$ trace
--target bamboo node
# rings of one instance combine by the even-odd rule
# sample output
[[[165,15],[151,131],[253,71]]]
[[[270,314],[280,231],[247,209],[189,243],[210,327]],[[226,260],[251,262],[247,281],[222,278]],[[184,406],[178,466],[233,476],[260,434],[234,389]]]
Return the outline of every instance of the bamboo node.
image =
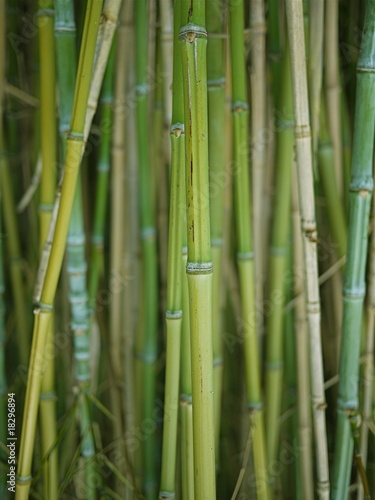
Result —
[[[155,239],[156,231],[154,227],[146,227],[141,229],[141,236],[142,240],[145,240],[152,241]]]
[[[53,305],[49,304],[44,304],[46,303],[39,302],[34,310],[34,314],[38,314],[42,312],[52,312],[53,310]]]
[[[169,492],[163,491],[159,493],[159,500],[163,500],[174,499],[175,497],[175,493],[173,492]]]
[[[42,401],[48,400],[52,401],[56,401],[57,399],[56,393],[54,391],[50,391],[52,392],[40,393],[39,399]]]
[[[183,311],[181,310],[177,310],[179,311],[166,311],[166,313],[165,317],[168,319],[181,319],[183,315]]]
[[[237,252],[237,260],[249,260],[254,259],[254,252],[252,251],[248,252]]]
[[[181,393],[180,396],[180,404],[183,405],[191,405],[192,403],[192,396],[190,395],[184,394],[186,393]]]
[[[224,77],[222,78],[212,79],[207,81],[207,84],[208,90],[213,90],[213,87],[221,89],[225,88],[226,80],[226,78]]]
[[[194,24],[192,23],[188,23],[188,24],[180,28],[179,33],[179,38],[186,41],[190,43],[194,42],[196,38],[207,38],[207,32],[205,28]]]
[[[311,137],[311,132],[310,125],[306,124],[304,125],[296,125],[295,128],[295,134],[296,138],[307,138]]]
[[[251,414],[256,412],[257,411],[261,410],[263,407],[264,406],[262,401],[258,401],[260,402],[250,402],[247,404],[247,408],[248,408]]]
[[[234,101],[232,105],[232,111],[235,113],[241,113],[248,110],[249,108],[248,103],[244,101]]]
[[[213,238],[211,241],[211,246],[214,247],[222,247],[223,245],[223,239],[221,238]]]
[[[184,124],[180,123],[176,123],[171,126],[170,131],[171,135],[173,135],[178,138],[179,137],[183,134],[185,133],[185,129]]]
[[[211,274],[213,271],[213,266],[212,262],[199,263],[197,262],[188,262],[186,268],[187,275],[188,274],[196,274],[194,275],[201,274]]]
[[[16,482],[22,484],[26,484],[24,485],[31,483],[32,479],[32,476],[30,475],[26,476],[22,476],[16,475]]]

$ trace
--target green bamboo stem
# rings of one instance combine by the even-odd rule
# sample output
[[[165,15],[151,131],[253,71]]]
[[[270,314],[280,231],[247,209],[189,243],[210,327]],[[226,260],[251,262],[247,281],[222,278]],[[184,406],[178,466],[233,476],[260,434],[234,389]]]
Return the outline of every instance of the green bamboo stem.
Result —
[[[282,50],[280,40],[280,3],[276,0],[269,0],[268,5],[269,5],[268,20],[269,44],[269,50],[268,55],[270,62],[272,77],[272,92],[274,103],[277,106],[279,90],[279,83],[281,78]]]
[[[42,250],[47,237],[49,225],[51,220],[55,196],[56,180],[56,172],[55,168],[57,156],[56,131],[56,111],[55,92],[56,84],[53,0],[39,0],[39,10],[38,14],[40,62],[41,68],[40,81],[41,133],[41,148],[42,168],[40,188],[40,249]],[[57,439],[55,381],[54,371],[55,367],[54,358],[46,359],[46,365],[41,384],[40,407],[42,446],[42,452],[46,460],[44,467],[44,493],[46,498],[56,498],[58,489],[58,460],[56,445]],[[53,346],[54,338],[54,322],[52,316],[47,335],[47,343]]]
[[[6,443],[7,433],[8,430],[6,425],[7,419],[7,389],[6,366],[5,362],[6,358],[5,347],[5,306],[4,301],[5,289],[3,265],[3,246],[2,235],[0,238],[0,440],[2,443]],[[6,483],[7,479],[6,474],[7,470],[3,465],[0,480],[0,493],[5,499],[7,487]],[[5,451],[0,451],[0,459],[5,463],[7,457]],[[0,12],[0,17],[2,16],[2,12]]]
[[[193,421],[192,398],[191,354],[189,302],[188,282],[186,274],[187,256],[187,243],[186,232],[184,232],[183,243],[182,266],[183,269],[182,294],[183,313],[181,335],[181,374],[180,397],[181,431],[181,460],[182,492],[182,500],[188,500],[194,497],[194,462],[193,439]]]
[[[300,478],[301,490],[301,498],[304,500],[313,500],[314,496],[313,465],[312,442],[313,432],[312,428],[311,407],[311,397],[309,363],[310,352],[309,345],[309,334],[307,321],[306,304],[306,285],[304,277],[295,273],[293,284],[294,294],[297,299],[295,309],[295,322],[294,326],[296,341],[297,370],[298,376],[297,382],[298,422],[298,433],[297,437],[300,453],[298,459],[300,463],[301,479]],[[300,226],[300,205],[298,197],[298,185],[296,168],[294,169],[292,198],[293,244],[293,251],[294,269],[298,270],[302,270],[304,266],[303,255],[303,244]]]
[[[319,124],[319,115],[321,107],[321,96],[323,73],[323,52],[324,30],[324,0],[316,0],[313,2],[309,2],[309,41],[308,48],[309,52],[308,65],[309,93],[310,99],[310,109],[312,137],[313,151],[315,155],[318,146]]]
[[[73,333],[76,374],[76,379],[80,391],[79,398],[79,415],[82,444],[81,453],[83,457],[86,494],[87,499],[95,499],[95,490],[90,479],[95,469],[94,460],[95,448],[91,426],[89,403],[87,396],[90,386],[90,356],[88,328],[89,324],[88,303],[88,294],[86,288],[85,236],[84,232],[82,208],[82,189],[80,176],[77,183],[67,241],[67,268],[69,279],[69,298],[71,314],[71,329]],[[56,4],[56,19],[58,38],[57,54],[60,100],[63,104],[60,110],[60,138],[63,152],[65,153],[67,136],[74,96],[75,73],[67,68],[76,66],[74,7],[72,2],[62,2],[58,0]]]
[[[95,469],[95,445],[92,430],[92,423],[90,413],[90,403],[88,397],[91,379],[90,368],[90,352],[88,298],[86,286],[86,273],[87,265],[85,259],[85,237],[83,224],[82,203],[82,192],[81,179],[78,178],[67,241],[67,268],[69,279],[69,298],[71,314],[71,326],[74,342],[74,353],[77,384],[80,392],[78,398],[79,404],[78,408],[80,424],[81,444],[81,454],[83,458],[86,495],[87,500],[92,500],[96,499],[95,488],[91,479]]]
[[[204,500],[216,497],[215,472],[213,375],[212,328],[212,268],[210,238],[208,151],[207,84],[206,62],[207,32],[205,26],[205,12],[206,2],[202,0],[197,2],[182,2],[182,12],[180,32],[184,97],[186,147],[185,163],[186,175],[187,233],[188,260],[186,270],[188,282],[190,325],[192,382],[193,416],[194,490],[196,500]]]
[[[173,1],[168,0],[160,3],[161,40],[161,45],[163,64],[163,81],[164,103],[164,111],[165,123],[169,128],[172,118],[172,105],[171,90],[173,74],[173,27],[175,12],[173,9]]]
[[[352,147],[351,143],[352,137],[349,114],[348,104],[345,97],[344,93],[341,93],[341,105],[342,127],[342,137],[343,159],[344,181],[344,199],[343,199],[346,217],[347,216],[349,207],[349,190],[351,171],[351,152]]]
[[[95,313],[95,303],[101,275],[103,271],[104,259],[104,237],[108,195],[108,190],[110,167],[110,152],[112,128],[108,125],[112,123],[113,117],[113,86],[115,55],[114,44],[112,50],[109,56],[107,67],[103,82],[103,87],[100,99],[101,119],[101,138],[96,169],[97,173],[95,196],[95,205],[93,219],[93,226],[91,240],[91,249],[90,268],[88,282],[89,305],[91,313]]]
[[[0,180],[6,238],[10,263],[10,279],[13,298],[16,314],[16,324],[17,346],[20,364],[27,367],[27,361],[29,353],[29,331],[28,316],[25,302],[24,283],[21,252],[16,214],[14,197],[11,180],[9,164],[6,155],[4,133],[0,138],[0,148],[3,153],[0,159]]]
[[[360,450],[364,468],[367,464],[368,450],[369,426],[372,421],[373,387],[374,367],[374,344],[375,322],[375,244],[374,221],[375,198],[373,196],[372,201],[372,233],[369,257],[368,283],[367,302],[367,315],[365,355],[363,378],[363,399],[361,407],[362,421],[360,440]],[[361,479],[358,476],[358,500],[364,500],[364,493]]]
[[[285,279],[287,268],[287,250],[290,227],[290,215],[291,185],[294,148],[294,129],[292,93],[290,70],[290,57],[287,50],[284,55],[282,78],[278,107],[280,115],[276,123],[276,165],[275,198],[269,267],[270,271],[269,297],[272,306],[268,320],[267,331],[266,360],[266,428],[267,456],[269,461],[276,460],[279,447],[281,406],[282,402],[284,311],[285,297]]]
[[[123,355],[123,403],[124,425],[125,429],[133,429],[135,424],[135,390],[134,349],[136,326],[138,320],[139,290],[140,275],[138,258],[139,254],[139,223],[138,212],[137,153],[135,114],[134,106],[127,109],[128,113],[125,122],[125,147],[127,151],[125,169],[124,219],[129,222],[125,225],[124,236],[124,265],[123,269],[125,281],[123,297],[123,344],[124,348]],[[114,113],[117,108],[116,103],[120,105],[119,110],[124,109],[120,106],[126,106],[126,97],[131,89],[135,89],[134,38],[134,2],[125,3],[120,14],[122,34],[119,30],[117,45],[119,52],[129,50],[130,55],[127,61],[126,74],[126,92],[119,92],[114,107]],[[130,472],[134,475],[134,455],[128,452]],[[124,63],[119,56],[118,61],[119,66],[115,70],[118,77]]]
[[[325,67],[325,90],[327,102],[327,114],[328,126],[334,152],[334,160],[336,180],[340,197],[343,196],[342,154],[341,113],[340,97],[341,91],[340,77],[339,46],[339,35],[338,31],[339,25],[339,0],[328,0],[325,6],[325,60],[330,62]]]
[[[214,271],[213,276],[213,296],[212,311],[213,345],[213,369],[215,428],[215,444],[216,462],[217,468],[219,463],[219,451],[221,416],[223,363],[221,294],[222,288],[222,269],[223,265],[222,258],[223,234],[223,207],[225,164],[225,119],[225,71],[224,48],[223,40],[217,36],[223,31],[222,15],[219,0],[210,0],[206,5],[207,30],[209,35],[207,47],[208,125],[210,132],[208,140],[210,187],[210,212],[212,259]]]
[[[232,72],[232,102],[233,124],[233,157],[235,170],[234,189],[235,216],[237,235],[237,259],[239,271],[242,321],[242,334],[244,345],[247,407],[249,411],[250,424],[253,428],[253,435],[252,452],[258,499],[269,499],[266,453],[263,418],[263,406],[261,392],[259,357],[255,301],[254,260],[251,227],[250,185],[249,178],[247,148],[243,145],[248,143],[248,105],[246,99],[246,91],[243,31],[244,27],[244,3],[236,1],[230,4],[230,41]]]
[[[142,419],[152,418],[155,399],[155,365],[157,354],[157,286],[156,240],[150,180],[150,158],[148,130],[148,98],[149,88],[147,82],[147,39],[147,4],[145,0],[135,2],[135,35],[137,49],[136,68],[136,83],[137,99],[136,116],[139,174],[140,204],[140,216],[142,247],[144,263],[144,305],[145,309],[144,326],[144,340],[142,356],[143,366],[143,406]],[[144,450],[143,483],[146,499],[154,498],[156,485],[156,476],[154,455],[155,451],[155,435],[151,432],[144,441]]]
[[[349,484],[353,451],[353,446],[349,418],[358,412],[358,386],[357,388],[360,348],[360,338],[363,303],[365,292],[365,270],[367,251],[367,230],[373,185],[372,173],[373,163],[373,143],[375,119],[374,71],[375,65],[374,55],[375,39],[375,1],[368,1],[364,23],[365,34],[357,69],[357,83],[352,168],[349,203],[350,208],[347,259],[344,282],[343,299],[344,307],[339,375],[338,414],[334,460],[332,496],[333,500],[345,497]]]
[[[327,210],[331,232],[334,240],[337,246],[336,250],[336,254],[339,260],[346,254],[347,238],[347,230],[343,205],[339,195],[334,167],[334,151],[328,134],[326,117],[327,117],[324,100],[322,99],[321,105],[319,145],[318,154],[318,161],[319,173],[326,202]]]
[[[42,373],[45,367],[44,349],[53,306],[58,280],[62,265],[70,218],[83,148],[83,135],[90,80],[93,66],[98,24],[102,7],[102,0],[88,0],[82,43],[77,75],[75,94],[70,131],[67,142],[65,166],[61,194],[61,200],[57,216],[56,227],[51,244],[51,251],[43,284],[40,295],[40,301],[34,312],[35,319],[24,414],[23,418],[16,484],[16,500],[23,500],[28,498],[31,479],[31,467],[35,436],[35,428]]]
[[[7,413],[7,385],[5,359],[6,359],[5,348],[5,301],[4,303],[5,294],[3,250],[3,235],[0,233],[0,442],[6,443],[7,433],[6,419]],[[6,30],[6,17],[5,2],[0,3],[0,98],[0,137],[3,137],[3,124],[5,80],[5,52]],[[7,478],[6,474],[8,471],[6,466],[1,465],[0,482],[0,495],[5,498],[7,488],[6,487]],[[0,453],[0,459],[5,465],[7,456],[3,449]],[[2,210],[0,207],[0,229],[2,226]],[[0,188],[0,198],[2,195]]]
[[[99,27],[95,57],[95,68],[90,85],[90,92],[88,102],[88,108],[85,123],[84,137],[86,142],[89,134],[93,118],[96,112],[97,106],[107,64],[113,41],[114,36],[118,21],[122,0],[104,0],[103,10]]]
[[[315,217],[312,157],[308,94],[305,58],[305,48],[302,1],[288,0],[286,4],[287,19],[291,58],[293,97],[295,125],[296,151],[299,195],[301,212],[301,224],[303,236],[304,260],[305,264],[307,313],[310,339],[312,397],[316,451],[317,483],[317,490],[319,498],[328,500],[329,490],[328,455],[325,416],[325,406],[324,379],[320,327],[320,305],[317,254],[317,233]]]
[[[184,115],[182,89],[181,59],[179,50],[178,37],[181,13],[180,2],[176,1],[174,15],[173,85],[172,110],[171,142],[172,156],[169,225],[168,256],[167,299],[166,322],[167,329],[166,336],[166,365],[164,411],[161,476],[159,499],[161,500],[175,497],[176,487],[176,476],[178,420],[180,369],[181,329],[182,323],[182,283],[183,277],[181,265],[181,255],[184,219],[181,208],[185,203],[185,170],[184,166],[185,144]]]
[[[265,250],[267,239],[265,227],[265,209],[264,205],[265,191],[266,150],[264,136],[264,131],[267,127],[266,102],[267,83],[266,72],[266,29],[264,0],[253,0],[250,9],[251,49],[250,59],[251,63],[250,83],[251,93],[251,108],[252,164],[252,193],[254,258],[256,278],[255,283],[257,308],[260,312],[257,327],[260,341],[263,335],[263,316],[265,269]]]

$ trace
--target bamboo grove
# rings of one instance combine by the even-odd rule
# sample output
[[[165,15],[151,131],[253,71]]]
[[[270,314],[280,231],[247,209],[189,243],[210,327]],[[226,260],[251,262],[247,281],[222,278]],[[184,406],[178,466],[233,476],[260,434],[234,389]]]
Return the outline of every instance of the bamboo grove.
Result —
[[[375,204],[373,196],[375,112],[375,0],[44,0],[0,0],[0,499],[155,500],[375,500],[375,393],[374,374],[375,285]]]

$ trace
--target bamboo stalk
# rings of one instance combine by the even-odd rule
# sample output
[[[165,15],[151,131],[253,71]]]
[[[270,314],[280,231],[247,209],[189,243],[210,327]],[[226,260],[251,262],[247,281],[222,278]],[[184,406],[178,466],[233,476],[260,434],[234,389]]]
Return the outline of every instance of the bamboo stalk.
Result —
[[[236,1],[230,4],[230,40],[232,75],[232,105],[233,127],[233,157],[235,169],[234,190],[235,217],[237,233],[237,261],[239,270],[243,337],[244,346],[247,408],[249,412],[250,425],[253,429],[253,440],[252,449],[258,499],[269,499],[265,440],[263,418],[263,406],[261,392],[259,357],[257,330],[258,325],[256,316],[254,259],[252,234],[248,156],[248,147],[244,147],[248,142],[248,105],[246,99],[246,89],[243,33],[244,25],[244,3]]]
[[[181,208],[185,203],[185,170],[184,166],[185,146],[183,87],[178,39],[181,14],[180,2],[176,1],[174,15],[173,77],[171,141],[172,155],[169,226],[168,255],[167,299],[166,322],[167,327],[166,340],[166,363],[164,417],[161,476],[159,499],[174,498],[176,489],[176,474],[178,409],[180,373],[180,358],[182,315],[182,280],[181,255],[184,219]]]
[[[90,80],[94,60],[95,44],[102,5],[102,0],[88,0],[82,44],[77,75],[77,79],[70,132],[67,142],[66,156],[64,177],[61,194],[61,202],[58,212],[56,226],[51,246],[51,252],[43,285],[41,290],[40,301],[34,312],[35,320],[24,414],[21,436],[21,440],[16,483],[16,500],[28,499],[31,477],[31,466],[35,435],[35,428],[39,394],[42,374],[44,370],[44,349],[53,306],[53,302],[63,259],[74,195],[83,148],[83,135]]]
[[[10,280],[14,304],[15,305],[17,329],[16,330],[19,361],[23,366],[27,366],[27,362],[29,351],[29,327],[26,309],[24,287],[24,279],[22,269],[22,262],[20,242],[18,230],[14,197],[12,188],[9,164],[6,153],[4,134],[0,138],[0,148],[3,153],[0,159],[0,178],[5,231],[9,257],[10,261]]]
[[[105,72],[118,20],[119,13],[121,8],[122,0],[104,0],[103,10],[100,22],[95,54],[95,70],[91,81],[89,98],[88,103],[88,108],[85,123],[84,137],[86,142],[89,134],[93,118],[95,114]]]
[[[342,155],[341,116],[340,95],[341,93],[338,44],[339,40],[339,35],[338,31],[339,23],[339,0],[328,0],[325,6],[325,44],[324,48],[325,52],[325,60],[330,62],[325,67],[325,88],[327,103],[327,112],[328,126],[334,151],[334,155],[336,179],[340,197],[343,195]]]
[[[264,131],[267,125],[266,102],[267,83],[266,74],[266,29],[264,0],[252,0],[250,12],[251,46],[250,60],[251,64],[250,82],[251,88],[251,112],[252,182],[254,253],[257,310],[263,313],[265,272],[265,246],[267,241],[265,227],[264,186],[265,181],[266,153],[264,137]],[[263,334],[263,314],[259,314],[258,323],[258,335],[261,342]]]
[[[40,188],[40,246],[41,252],[46,239],[53,209],[56,181],[56,172],[55,168],[57,157],[56,130],[56,113],[55,90],[56,84],[53,0],[39,0],[39,13],[38,11],[40,58],[41,69],[40,80],[41,132],[41,150],[42,168]],[[46,460],[44,467],[44,493],[46,498],[56,498],[58,488],[58,460],[56,445],[57,438],[56,419],[55,371],[54,356],[46,360],[46,365],[41,384],[41,395],[40,408],[42,443],[42,452]],[[49,327],[46,342],[53,346],[54,338],[54,321],[52,316]]]
[[[374,69],[375,65],[374,55],[375,37],[375,1],[368,1],[364,23],[366,37],[363,38],[362,48],[357,67],[357,85],[351,182],[350,186],[349,203],[350,208],[347,259],[344,282],[343,297],[344,306],[340,363],[339,391],[337,404],[338,414],[334,459],[332,496],[333,500],[344,497],[348,489],[353,455],[353,442],[349,419],[358,414],[358,375],[360,348],[360,336],[363,304],[365,292],[365,271],[367,252],[367,234],[373,184],[373,142],[375,123]],[[368,124],[364,129],[363,123]]]
[[[189,300],[188,283],[186,274],[187,256],[187,247],[186,232],[184,232],[183,243],[182,266],[184,272],[182,276],[182,296],[183,312],[181,338],[181,374],[180,397],[181,431],[181,454],[182,500],[188,500],[194,497],[194,462],[193,439],[193,421],[192,398],[191,354]]]
[[[205,12],[206,2],[202,0],[196,3],[182,2],[181,28],[179,34],[181,41],[182,69],[184,88],[184,101],[186,148],[185,162],[186,176],[187,229],[188,257],[186,270],[188,283],[190,324],[192,380],[193,416],[194,484],[195,500],[214,499],[216,495],[215,474],[214,424],[212,328],[212,268],[210,238],[208,151],[207,84],[206,61],[207,33],[205,26]]]
[[[269,298],[272,305],[267,326],[266,365],[266,426],[267,456],[269,461],[276,460],[279,447],[281,406],[282,402],[284,316],[285,290],[285,281],[287,266],[287,248],[290,229],[290,215],[291,185],[294,148],[294,128],[291,78],[290,73],[290,55],[285,51],[282,72],[282,81],[279,95],[278,114],[276,125],[276,190],[269,265],[270,271]]]
[[[321,102],[320,125],[320,130],[318,154],[318,161],[319,173],[326,202],[330,227],[333,238],[337,246],[336,250],[336,254],[339,260],[346,254],[347,238],[347,231],[343,205],[339,195],[334,168],[334,153],[327,128],[327,114],[323,98]]]
[[[305,49],[302,2],[293,0],[287,0],[286,4],[287,20],[291,57],[293,98],[295,121],[296,154],[297,160],[298,181],[301,215],[301,224],[303,236],[304,259],[307,291],[306,296],[310,343],[311,371],[313,416],[316,450],[317,482],[317,490],[319,498],[328,500],[329,490],[328,455],[325,416],[325,405],[324,380],[320,325],[320,305],[317,258],[317,234],[315,216],[311,139],[305,58]]]
[[[324,24],[324,0],[316,0],[309,3],[309,42],[308,46],[309,52],[309,64],[308,71],[309,87],[310,107],[311,125],[313,152],[316,153],[318,145],[319,125],[319,115],[321,107],[321,96],[323,73],[323,58]]]
[[[213,355],[214,408],[215,416],[215,443],[216,463],[219,467],[219,451],[221,416],[223,365],[222,326],[222,317],[221,298],[223,274],[222,270],[223,264],[222,257],[223,235],[223,209],[225,165],[225,151],[226,145],[224,140],[225,134],[225,71],[224,48],[223,40],[219,36],[223,29],[223,20],[219,0],[212,0],[206,3],[206,11],[208,38],[207,51],[208,121],[209,134],[208,145],[210,185],[210,211],[212,260],[214,269],[213,276],[213,298],[212,309]]]
[[[147,25],[147,4],[145,0],[135,2],[135,31],[137,51],[136,66],[136,85],[137,99],[136,116],[139,174],[140,204],[140,216],[142,247],[144,263],[144,342],[142,347],[143,375],[143,385],[144,391],[142,419],[152,418],[155,400],[155,365],[157,354],[157,277],[156,240],[150,181],[150,156],[148,134],[148,98],[149,88],[147,80],[147,62],[148,48]],[[150,433],[144,440],[143,486],[146,499],[154,498],[156,486],[156,475],[154,455],[155,451],[155,433]]]
[[[367,301],[367,319],[365,355],[363,378],[363,399],[361,407],[362,423],[360,441],[360,449],[363,465],[366,469],[368,454],[369,425],[371,425],[372,419],[373,391],[373,385],[374,370],[373,366],[374,358],[375,309],[375,244],[374,221],[375,198],[373,196],[372,201],[372,233],[369,257],[368,284]],[[358,500],[364,500],[364,493],[361,479],[358,473]]]
[[[6,419],[7,413],[7,389],[6,366],[5,362],[6,358],[5,345],[6,336],[5,325],[5,293],[3,249],[3,237],[1,233],[0,238],[0,442],[6,443],[7,433]],[[6,17],[5,2],[1,2],[0,5],[0,137],[3,137],[4,92],[5,82],[5,51],[6,29]],[[0,476],[0,495],[5,498],[7,487],[7,470],[6,466],[2,465],[2,470]],[[0,450],[0,459],[5,464],[7,456],[4,450]],[[3,216],[2,211],[0,207],[0,229],[1,226]],[[1,188],[0,190],[0,197],[2,197]]]
[[[309,335],[306,308],[306,285],[304,276],[302,271],[304,267],[303,254],[303,244],[300,226],[300,205],[298,197],[298,183],[296,170],[294,167],[293,184],[293,209],[292,213],[293,229],[293,256],[295,272],[293,276],[293,284],[294,294],[297,299],[295,306],[295,321],[294,325],[296,341],[297,369],[298,377],[297,381],[298,423],[298,431],[297,438],[300,454],[299,458],[300,464],[301,477],[300,481],[301,487],[301,499],[305,500],[313,500],[314,496],[313,467],[312,440],[313,434],[311,412],[311,398],[309,364]]]

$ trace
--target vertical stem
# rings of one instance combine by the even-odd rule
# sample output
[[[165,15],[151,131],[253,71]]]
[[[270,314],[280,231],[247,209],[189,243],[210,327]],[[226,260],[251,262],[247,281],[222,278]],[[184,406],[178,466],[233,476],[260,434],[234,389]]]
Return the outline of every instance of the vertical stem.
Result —
[[[339,389],[337,405],[338,415],[334,459],[332,499],[336,500],[346,497],[350,479],[353,454],[353,441],[349,419],[358,414],[358,378],[362,313],[365,290],[365,273],[368,239],[367,235],[373,185],[373,145],[375,122],[375,1],[369,0],[367,5],[362,43],[362,48],[357,67],[357,86],[355,111],[352,171],[349,198],[349,208],[350,206],[347,258],[344,281],[343,298],[344,307],[342,329],[342,339],[339,375]]]
[[[286,50],[284,56],[281,87],[279,95],[276,137],[276,169],[275,200],[269,265],[270,271],[269,297],[272,307],[268,318],[267,331],[266,360],[266,426],[267,456],[269,461],[276,460],[279,447],[280,427],[280,418],[282,399],[283,362],[284,304],[285,300],[285,281],[287,266],[287,249],[290,226],[290,214],[291,186],[294,146],[294,130],[292,94],[290,70],[290,56]]]
[[[317,248],[317,233],[315,217],[312,158],[312,151],[305,57],[305,47],[302,4],[302,0],[286,0],[288,30],[291,56],[293,97],[294,103],[296,150],[299,195],[301,212],[301,223],[303,238],[304,259],[307,291],[306,297],[310,342],[312,397],[316,451],[317,481],[317,490],[320,499],[328,499],[329,493],[328,455],[325,416],[325,406],[324,379],[320,324],[320,303],[318,277]]]
[[[258,322],[258,336],[261,341],[263,334],[263,310],[264,298],[265,262],[264,258],[267,232],[265,228],[265,194],[264,190],[266,158],[266,151],[264,137],[264,131],[267,125],[266,106],[267,81],[266,74],[266,32],[264,0],[252,0],[250,12],[251,46],[251,70],[250,75],[251,97],[251,133],[252,141],[251,145],[252,171],[253,226],[254,240],[254,255],[256,298],[257,310],[260,311]]]
[[[261,394],[261,388],[256,314],[254,258],[252,234],[249,169],[248,160],[248,109],[245,73],[244,42],[243,34],[244,28],[244,1],[233,1],[230,5],[230,40],[232,75],[233,150],[233,156],[235,172],[234,185],[234,197],[237,238],[237,259],[239,271],[243,336],[244,346],[247,406],[250,418],[250,424],[253,428],[253,438],[252,449],[258,499],[269,499],[265,440],[263,418],[263,404]]]
[[[334,150],[334,162],[336,175],[336,179],[340,197],[342,197],[343,191],[342,161],[341,132],[341,113],[340,96],[341,92],[339,62],[339,35],[338,31],[339,25],[339,0],[327,0],[325,7],[325,60],[330,62],[325,67],[325,87],[327,103],[327,110],[328,126]]]
[[[55,196],[57,155],[56,132],[56,108],[55,89],[56,85],[53,0],[39,0],[38,22],[39,26],[40,77],[41,129],[41,146],[42,168],[40,191],[40,249],[42,250],[47,237],[49,225],[51,220]],[[46,361],[46,366],[42,381],[41,390],[40,412],[41,420],[42,446],[43,454],[46,458],[44,469],[44,493],[47,499],[57,497],[58,481],[58,471],[56,443],[57,438],[56,423],[56,405],[54,371],[55,366],[54,357],[50,356]],[[52,317],[47,335],[47,343],[52,346],[54,342],[54,322]]]
[[[102,0],[88,0],[82,44],[78,69],[70,132],[67,141],[67,146],[64,175],[61,193],[61,201],[57,216],[56,228],[51,242],[47,240],[47,246],[51,245],[51,251],[43,284],[40,295],[40,301],[34,312],[35,320],[27,386],[16,482],[16,500],[27,500],[31,481],[31,467],[35,436],[35,431],[38,403],[40,392],[42,375],[45,363],[44,353],[58,280],[62,264],[79,169],[83,148],[83,134],[90,82],[94,60],[95,46],[100,15],[102,7]]]
[[[298,196],[298,185],[296,168],[294,169],[293,182],[293,210],[292,214],[293,224],[293,248],[294,266],[293,281],[294,294],[297,298],[295,310],[295,320],[294,325],[297,356],[297,369],[298,377],[297,381],[298,405],[297,409],[298,413],[298,433],[297,437],[300,453],[299,459],[300,463],[301,477],[300,483],[302,487],[301,495],[301,499],[306,500],[313,500],[314,496],[312,440],[311,398],[309,364],[309,334],[307,321],[306,302],[306,285],[304,273],[303,248],[303,244],[300,226],[300,206]]]
[[[137,54],[136,63],[136,80],[137,102],[136,110],[140,201],[140,216],[142,247],[144,263],[144,304],[145,308],[144,325],[144,340],[142,352],[143,370],[143,384],[144,390],[142,419],[152,418],[155,399],[155,365],[157,354],[157,276],[156,239],[150,180],[150,165],[148,109],[148,102],[149,86],[147,80],[147,71],[148,67],[147,6],[146,0],[136,0],[135,5],[136,37]],[[156,485],[155,455],[155,435],[151,432],[144,441],[144,492],[147,499],[154,498]]]
[[[174,16],[173,86],[171,141],[172,153],[169,228],[168,255],[167,302],[166,319],[167,328],[166,345],[166,376],[162,457],[161,480],[159,499],[174,498],[176,489],[176,463],[178,420],[178,408],[180,375],[180,356],[182,317],[182,278],[181,257],[184,215],[182,211],[185,204],[185,171],[184,167],[185,145],[185,135],[182,87],[181,60],[179,51],[178,38],[181,11],[179,2],[176,2]]]
[[[208,36],[207,53],[208,119],[209,136],[208,140],[210,187],[210,212],[212,259],[214,271],[213,276],[213,302],[212,306],[213,350],[213,370],[215,426],[215,447],[217,467],[219,460],[219,450],[221,415],[223,364],[221,295],[222,291],[222,270],[223,264],[222,257],[223,235],[223,206],[225,166],[225,153],[226,145],[224,140],[225,134],[225,72],[224,47],[223,40],[218,37],[223,31],[223,24],[220,0],[210,0],[206,5],[206,12]]]
[[[207,78],[206,65],[207,32],[205,26],[205,1],[201,0],[197,2],[187,1],[182,2],[182,26],[180,30],[183,81],[184,85],[186,152],[185,156],[188,247],[187,275],[189,295],[193,412],[194,479],[195,499],[200,500],[216,498],[215,473],[214,418],[212,348],[212,268],[210,238],[209,185],[208,158]]]

